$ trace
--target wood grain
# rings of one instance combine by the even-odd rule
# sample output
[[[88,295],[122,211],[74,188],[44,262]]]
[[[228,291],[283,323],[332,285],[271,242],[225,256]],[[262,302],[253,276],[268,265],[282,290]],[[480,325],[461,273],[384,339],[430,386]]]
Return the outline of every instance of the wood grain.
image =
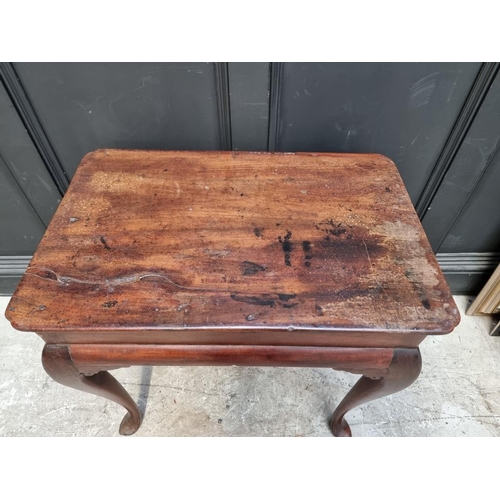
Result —
[[[41,338],[48,343],[59,344],[143,344],[146,342],[155,345],[178,345],[262,345],[348,347],[416,347],[424,340],[425,335],[409,334],[394,332],[359,331],[307,330],[259,329],[246,329],[228,328],[215,331],[208,329],[195,329],[191,328],[183,330],[141,330],[133,329],[127,330],[105,331],[92,330],[92,335],[84,331],[69,332],[61,331],[40,333]]]
[[[328,367],[349,372],[374,376],[381,376],[386,373],[393,356],[394,349],[384,348],[335,348],[268,346],[190,346],[180,345],[176,346],[132,345],[70,345],[68,348],[73,362],[80,372],[90,374],[100,371],[135,365],[166,366],[225,366],[229,365],[250,366],[315,367]]]
[[[184,333],[195,343],[197,331],[202,337],[233,334],[235,343],[241,335],[266,334],[271,344],[275,335],[283,336],[290,330],[296,341],[302,332],[339,332],[383,336],[417,335],[416,345],[425,335],[449,333],[459,321],[459,314],[393,161],[379,155],[246,153],[222,152],[178,152],[99,150],[85,157],[6,311],[9,319],[16,329],[91,338],[105,339],[106,333],[135,332],[147,341],[149,332],[173,331],[180,343]]]

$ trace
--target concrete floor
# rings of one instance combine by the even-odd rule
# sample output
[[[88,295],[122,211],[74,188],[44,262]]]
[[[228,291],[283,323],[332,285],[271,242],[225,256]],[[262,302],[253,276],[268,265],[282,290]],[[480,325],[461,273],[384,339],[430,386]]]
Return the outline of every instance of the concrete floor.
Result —
[[[143,425],[135,436],[331,436],[326,422],[333,410],[359,376],[326,369],[291,368],[201,367],[133,367],[112,372],[130,393],[145,414]],[[456,300],[462,314],[462,322],[451,335],[426,339],[422,345],[423,368],[420,378],[406,390],[356,409],[347,415],[354,436],[500,436],[500,337],[489,337],[492,319],[467,317],[463,313],[468,303],[468,297],[457,295]],[[50,379],[45,373],[39,360],[44,342],[34,334],[15,331],[3,316],[9,297],[0,297],[0,436],[116,436],[124,410],[117,405],[104,399],[61,386]]]

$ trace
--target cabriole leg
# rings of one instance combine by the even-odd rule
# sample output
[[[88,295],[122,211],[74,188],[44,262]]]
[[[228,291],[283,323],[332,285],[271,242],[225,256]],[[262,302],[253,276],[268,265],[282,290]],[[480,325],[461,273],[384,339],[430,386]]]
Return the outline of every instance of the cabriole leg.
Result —
[[[135,433],[139,429],[141,422],[141,416],[137,405],[120,383],[107,371],[102,371],[90,376],[85,375],[79,372],[72,359],[67,345],[60,345],[46,344],[42,354],[42,363],[45,370],[51,378],[60,384],[103,397],[121,405],[129,411],[122,420],[119,430],[120,434],[125,435],[130,435]]]
[[[355,384],[336,409],[331,418],[330,423],[330,428],[335,437],[352,437],[350,428],[344,417],[348,411],[360,405],[384,396],[392,394],[402,390],[411,385],[419,376],[421,369],[421,358],[419,348],[415,349],[395,349],[392,360],[387,372],[383,377],[377,378],[371,378],[364,376]]]

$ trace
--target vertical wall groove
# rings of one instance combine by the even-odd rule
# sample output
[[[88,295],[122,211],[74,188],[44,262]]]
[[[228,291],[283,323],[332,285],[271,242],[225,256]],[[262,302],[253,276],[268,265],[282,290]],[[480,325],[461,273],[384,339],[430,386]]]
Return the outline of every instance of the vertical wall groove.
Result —
[[[5,86],[7,92],[37,150],[61,195],[64,194],[69,184],[67,176],[48,139],[32,105],[12,64],[13,63],[0,63],[0,76]]]
[[[232,150],[231,122],[230,105],[230,95],[229,80],[228,63],[220,62],[215,64],[215,73],[218,111],[219,123],[220,145],[221,150]]]
[[[443,234],[436,248],[436,252],[438,252],[440,247],[459,219],[461,215],[466,208],[467,204],[474,194],[475,189],[483,178],[491,164],[496,157],[500,150],[500,139],[496,144],[494,152],[490,156],[485,166],[480,173],[476,177],[472,188],[458,211],[455,215],[452,222],[446,230]]]
[[[268,151],[277,151],[279,148],[279,135],[281,95],[281,90],[283,75],[283,69],[284,63],[278,63],[271,63],[270,74],[270,86],[269,109],[269,126],[268,147]]]
[[[416,210],[420,218],[423,218],[452,163],[475,117],[493,81],[500,66],[500,63],[483,63],[476,79],[454,126],[436,163],[420,197],[416,205]]]

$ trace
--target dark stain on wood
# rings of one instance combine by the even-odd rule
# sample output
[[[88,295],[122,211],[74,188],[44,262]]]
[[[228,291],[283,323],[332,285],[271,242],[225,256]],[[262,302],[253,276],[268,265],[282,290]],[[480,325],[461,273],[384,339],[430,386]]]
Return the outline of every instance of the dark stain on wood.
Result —
[[[291,265],[291,253],[293,249],[293,245],[291,241],[290,240],[292,236],[292,232],[291,231],[287,231],[286,235],[283,237],[279,236],[278,241],[282,244],[282,248],[284,255],[284,261],[285,265],[290,267]]]
[[[286,294],[280,293],[282,294],[278,294],[278,297],[280,301],[287,302],[290,300],[295,298],[297,296],[294,294]]]
[[[275,300],[266,297],[250,296],[246,296],[235,294],[231,294],[230,296],[233,300],[249,304],[261,306],[265,306],[274,307],[275,305]]]
[[[417,276],[413,270],[410,269],[405,271],[405,276],[410,283],[414,291],[419,298],[422,305],[426,310],[431,310],[431,304],[428,298],[422,285],[419,281]]]
[[[306,240],[302,242],[302,246],[304,254],[304,260],[305,260],[304,264],[307,268],[311,266],[311,262],[310,262],[313,257],[312,254],[312,246],[310,241]]]
[[[111,308],[115,307],[118,303],[118,301],[109,301],[102,304],[102,307],[107,308]]]
[[[107,243],[104,237],[102,235],[100,238],[100,241],[103,245],[106,250],[111,250],[111,249]]]
[[[342,223],[337,223],[339,224],[334,223],[332,219],[327,219],[329,220],[325,220],[313,225],[316,229],[325,233],[330,234],[334,236],[339,236],[344,234],[348,231],[346,228],[342,227]]]
[[[388,251],[381,238],[374,235],[369,235],[366,231],[359,230],[355,233],[344,233],[334,238],[322,239],[314,240],[311,246],[311,251],[304,257],[311,256],[306,260],[305,265],[313,258],[312,248],[314,248],[314,261],[321,261],[322,267],[326,261],[331,261],[345,265],[354,266],[358,268],[368,268],[371,261],[372,265],[378,259],[386,255]]]
[[[245,276],[249,276],[257,274],[258,272],[262,272],[266,270],[267,269],[263,266],[249,261],[243,261],[242,264],[242,275]]]
[[[262,237],[264,228],[261,228],[255,227],[253,231],[256,237],[260,238],[261,237]]]

